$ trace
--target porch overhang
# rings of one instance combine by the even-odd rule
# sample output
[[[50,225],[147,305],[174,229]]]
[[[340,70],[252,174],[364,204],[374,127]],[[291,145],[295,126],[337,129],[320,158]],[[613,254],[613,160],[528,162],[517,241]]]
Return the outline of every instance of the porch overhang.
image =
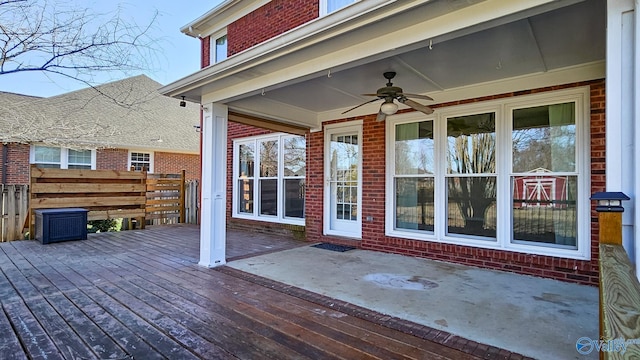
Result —
[[[361,96],[383,85],[382,72],[390,70],[399,72],[395,81],[407,91],[431,96],[440,103],[472,96],[483,96],[504,92],[522,90],[533,82],[542,86],[553,85],[561,78],[568,82],[604,78],[604,16],[598,9],[604,11],[606,2],[598,0],[534,0],[522,1],[500,0],[427,0],[405,1],[370,0],[357,2],[345,9],[315,20],[161,88],[160,92],[173,97],[185,97],[195,102],[226,104],[232,112],[312,130],[320,129],[323,121],[377,112],[378,103],[363,107],[346,115],[341,115],[346,109],[371,99]],[[555,14],[547,18],[540,14]],[[572,39],[579,32],[582,37]],[[482,93],[470,89],[471,85]]]

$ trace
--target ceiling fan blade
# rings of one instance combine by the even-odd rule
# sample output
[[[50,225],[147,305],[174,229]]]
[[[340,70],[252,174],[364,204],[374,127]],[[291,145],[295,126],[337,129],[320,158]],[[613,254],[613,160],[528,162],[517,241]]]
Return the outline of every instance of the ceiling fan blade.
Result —
[[[413,98],[422,99],[427,100],[434,101],[433,98],[429,97],[429,96],[417,94],[403,93],[399,93],[398,96],[403,96]]]
[[[370,103],[379,100],[378,98],[371,100],[358,105],[343,112],[342,114],[344,114],[355,109]]]
[[[376,120],[376,121],[380,122],[381,121],[385,121],[387,115],[380,110],[377,115]]]
[[[429,107],[416,102],[405,98],[400,98],[399,101],[404,104],[416,110],[428,115],[433,113],[435,111]]]

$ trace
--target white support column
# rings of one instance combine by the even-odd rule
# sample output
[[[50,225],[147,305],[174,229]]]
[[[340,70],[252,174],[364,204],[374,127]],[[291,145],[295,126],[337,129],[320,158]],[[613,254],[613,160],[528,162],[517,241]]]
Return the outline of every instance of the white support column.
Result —
[[[607,49],[606,60],[607,64],[606,83],[606,191],[622,191],[630,197],[632,201],[624,202],[625,211],[623,215],[623,244],[632,262],[640,264],[640,225],[640,200],[637,195],[640,189],[640,126],[636,126],[640,97],[640,84],[639,50],[638,7],[638,0],[607,0]],[[640,267],[636,267],[638,274],[640,278]]]
[[[199,265],[207,267],[213,267],[226,264],[226,190],[227,132],[228,110],[226,105],[208,103],[203,105],[203,126],[201,130],[203,138],[202,155],[202,183],[201,190],[202,194],[201,215],[200,258]]]
[[[628,194],[634,203],[634,207],[635,211],[632,213],[635,226],[635,235],[632,240],[634,245],[634,253],[631,258],[636,267],[636,276],[640,281],[640,198],[637,196],[640,192],[640,126],[637,124],[640,117],[640,23],[640,0],[635,0],[633,6],[633,13],[632,18],[633,22],[632,39],[632,49],[633,53],[632,64],[634,72],[633,83],[633,109],[632,118],[635,149],[633,161],[630,163],[635,172],[633,181],[634,189],[632,193]]]

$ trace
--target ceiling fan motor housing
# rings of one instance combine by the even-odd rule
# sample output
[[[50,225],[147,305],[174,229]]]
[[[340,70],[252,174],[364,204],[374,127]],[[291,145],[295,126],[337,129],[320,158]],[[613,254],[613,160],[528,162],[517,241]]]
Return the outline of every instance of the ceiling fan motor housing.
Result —
[[[399,87],[393,86],[387,86],[377,90],[377,96],[382,98],[391,97],[397,97],[397,94],[403,93],[403,89]]]

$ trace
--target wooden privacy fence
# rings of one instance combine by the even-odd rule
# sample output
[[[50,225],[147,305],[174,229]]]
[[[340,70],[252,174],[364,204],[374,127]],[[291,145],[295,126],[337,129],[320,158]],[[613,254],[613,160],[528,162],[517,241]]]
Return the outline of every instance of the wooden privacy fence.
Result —
[[[82,169],[66,170],[50,168],[39,168],[32,164],[30,171],[29,230],[30,238],[35,234],[35,211],[40,209],[63,208],[84,208],[88,210],[88,220],[101,220],[117,218],[136,218],[142,220],[146,215],[146,172],[139,172],[108,170],[88,170]],[[139,221],[143,228],[145,221]]]
[[[191,180],[185,183],[185,222],[191,224],[199,224],[199,201],[200,197],[199,188],[199,180]]]
[[[184,181],[184,174],[149,174],[145,172],[137,172],[106,170],[66,170],[31,167],[31,190],[28,185],[0,185],[0,242],[23,239],[24,228],[28,228],[32,235],[35,218],[35,210],[52,208],[81,207],[89,210],[88,220],[99,220],[119,218],[136,218],[143,227],[145,223],[154,224],[171,224],[179,222],[199,224],[199,184],[198,180]]]
[[[152,225],[183,223],[185,222],[185,171],[183,170],[181,174],[147,174],[146,185],[146,221]]]
[[[185,205],[185,172],[178,174],[150,174],[146,172],[106,170],[66,170],[47,168],[39,168],[32,165],[31,170],[29,205],[29,233],[34,234],[35,210],[42,209],[78,207],[88,209],[88,220],[101,220],[119,218],[136,218],[142,228],[148,220],[150,224],[171,224],[185,221],[186,216]]]
[[[13,240],[22,239],[23,227],[28,211],[29,196],[28,193],[28,185],[8,185],[0,184],[0,241],[4,242]]]

